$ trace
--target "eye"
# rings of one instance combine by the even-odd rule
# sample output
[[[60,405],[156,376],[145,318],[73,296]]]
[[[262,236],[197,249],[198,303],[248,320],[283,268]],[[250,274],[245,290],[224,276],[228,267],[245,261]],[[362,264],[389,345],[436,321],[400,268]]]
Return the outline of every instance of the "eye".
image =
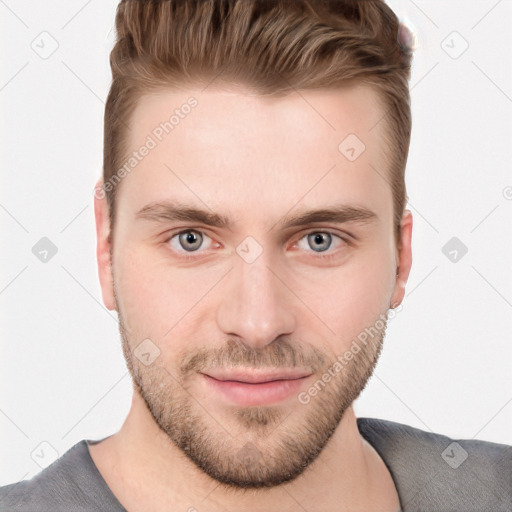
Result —
[[[188,229],[189,230],[182,231],[170,237],[166,242],[170,242],[171,247],[178,252],[182,252],[184,250],[186,252],[196,252],[202,247],[204,240],[211,240],[208,236],[203,233],[199,231]]]
[[[307,249],[309,248],[318,253],[323,253],[329,250],[337,239],[338,243],[335,247],[349,243],[341,237],[333,233],[320,231],[315,232],[310,232],[300,239],[297,245],[301,249]]]
[[[203,232],[195,229],[187,229],[168,236],[165,243],[170,245],[174,252],[186,259],[190,259],[195,257],[209,248],[213,249],[212,244],[213,240]],[[299,249],[304,250],[312,249],[314,253],[318,253],[318,258],[330,258],[339,256],[338,250],[328,251],[331,249],[342,248],[351,243],[342,237],[333,233],[325,231],[313,231],[300,238],[296,245]],[[218,242],[215,246],[219,247]]]

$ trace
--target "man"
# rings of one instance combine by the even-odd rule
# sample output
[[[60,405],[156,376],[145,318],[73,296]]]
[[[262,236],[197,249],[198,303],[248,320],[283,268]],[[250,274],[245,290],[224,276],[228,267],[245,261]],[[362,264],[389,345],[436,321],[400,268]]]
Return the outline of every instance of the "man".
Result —
[[[402,26],[385,3],[299,0],[158,1],[121,1],[116,17],[117,41],[111,55],[113,80],[105,111],[104,174],[95,191],[98,266],[104,304],[118,313],[124,354],[134,383],[133,405],[120,431],[101,441],[83,440],[31,480],[0,488],[0,502],[5,510],[210,511],[330,511],[512,510],[512,452],[508,446],[480,441],[457,441],[392,422],[355,417],[352,405],[371,375],[380,354],[390,311],[401,305],[411,266],[412,214],[406,210],[405,173],[411,126],[408,84],[411,54]]]

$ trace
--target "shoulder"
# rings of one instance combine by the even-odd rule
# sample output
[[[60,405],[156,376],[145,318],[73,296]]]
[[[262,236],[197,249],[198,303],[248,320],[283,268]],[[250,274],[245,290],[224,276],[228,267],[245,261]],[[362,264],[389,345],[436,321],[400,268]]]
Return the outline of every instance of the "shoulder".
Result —
[[[384,461],[391,473],[400,496],[404,512],[408,510],[456,510],[475,511],[488,510],[499,511],[512,510],[512,446],[473,439],[453,439],[447,436],[419,429],[395,422],[370,418],[358,418],[358,427],[361,434],[376,450]]]
[[[86,439],[82,440],[73,446],[58,459],[31,479],[0,487],[0,510],[8,512],[47,512],[51,510],[55,512],[77,512],[109,510],[122,512],[109,489],[90,457]]]

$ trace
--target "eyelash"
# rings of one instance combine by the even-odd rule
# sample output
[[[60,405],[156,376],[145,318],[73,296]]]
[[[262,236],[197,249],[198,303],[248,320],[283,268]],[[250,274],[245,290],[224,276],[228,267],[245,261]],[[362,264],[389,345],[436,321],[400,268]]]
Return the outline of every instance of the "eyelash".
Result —
[[[303,239],[307,237],[312,234],[328,234],[342,241],[346,245],[350,246],[351,242],[347,239],[331,231],[325,230],[316,230],[312,230],[305,233],[296,241],[294,245],[295,245]],[[194,232],[199,233],[211,239],[212,238],[207,236],[202,230],[189,228],[187,229],[183,229],[177,232],[171,233],[164,241],[165,244],[169,243],[172,239],[182,234],[190,232]],[[334,258],[338,256],[338,254],[327,254],[325,255],[320,252],[316,258],[323,260],[326,260]],[[191,251],[190,253],[182,256],[177,256],[180,258],[186,260],[194,260],[199,258],[199,256],[192,256],[197,251]],[[188,251],[182,251],[186,253]]]

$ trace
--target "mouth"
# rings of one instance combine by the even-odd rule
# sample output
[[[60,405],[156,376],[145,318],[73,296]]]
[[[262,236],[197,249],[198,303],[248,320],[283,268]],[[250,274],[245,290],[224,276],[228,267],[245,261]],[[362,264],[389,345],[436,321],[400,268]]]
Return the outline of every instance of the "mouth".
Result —
[[[225,402],[239,406],[248,406],[267,405],[283,401],[298,394],[302,385],[312,373],[301,370],[247,370],[212,370],[201,374],[208,393],[213,395]]]
[[[292,369],[286,370],[272,370],[250,369],[233,369],[229,370],[211,370],[202,374],[219,381],[230,381],[251,384],[260,384],[277,381],[302,379],[311,375],[311,373],[303,370]]]

